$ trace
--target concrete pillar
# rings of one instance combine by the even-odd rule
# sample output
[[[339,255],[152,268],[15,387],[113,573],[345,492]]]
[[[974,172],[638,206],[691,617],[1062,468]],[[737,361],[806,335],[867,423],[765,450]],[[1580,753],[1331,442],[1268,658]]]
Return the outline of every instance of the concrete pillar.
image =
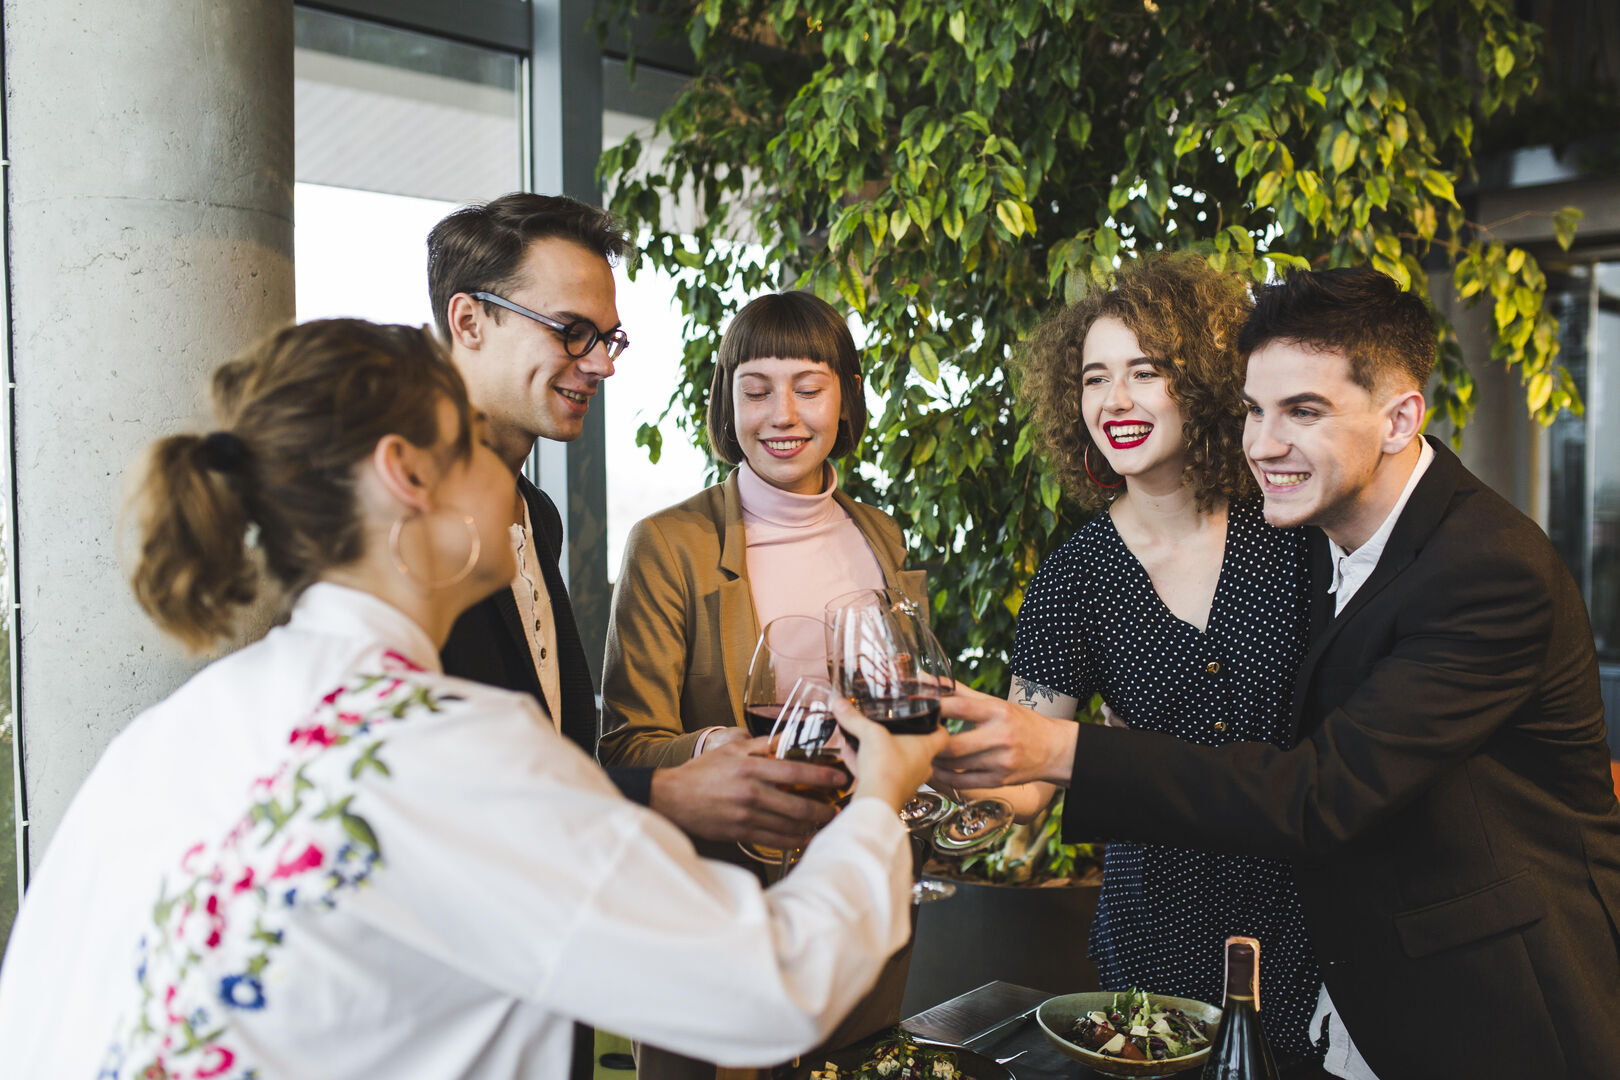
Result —
[[[9,178],[6,207],[10,265],[19,668],[17,683],[29,857],[36,866],[66,806],[107,743],[136,713],[167,694],[198,666],[156,633],[136,606],[121,571],[115,530],[126,469],[153,438],[207,418],[206,377],[215,365],[293,314],[292,5],[283,0],[57,0],[3,0]]]

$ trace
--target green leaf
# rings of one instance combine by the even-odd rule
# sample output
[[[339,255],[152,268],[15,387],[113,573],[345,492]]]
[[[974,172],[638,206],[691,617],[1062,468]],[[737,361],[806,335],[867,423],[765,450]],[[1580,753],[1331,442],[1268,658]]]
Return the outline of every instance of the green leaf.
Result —
[[[965,11],[960,9],[950,14],[947,25],[949,35],[959,45],[964,44],[966,33],[966,16]]]
[[[1255,189],[1254,200],[1255,207],[1264,207],[1272,204],[1278,194],[1282,181],[1282,175],[1276,171],[1271,171],[1262,176]]]
[[[1369,45],[1376,33],[1377,27],[1377,21],[1371,12],[1364,10],[1354,17],[1351,26],[1351,36],[1360,45],[1364,47]]]
[[[1003,227],[1011,236],[1016,238],[1024,232],[1024,219],[1018,202],[1011,199],[1005,199],[998,202],[996,206],[996,217]]]
[[[1562,250],[1568,251],[1573,241],[1577,224],[1584,216],[1584,211],[1574,206],[1566,206],[1554,213],[1554,224],[1556,240]]]
[[[1494,54],[1494,69],[1498,78],[1504,78],[1512,71],[1515,64],[1515,58],[1512,48],[1504,44],[1497,47]]]
[[[1422,184],[1430,193],[1454,205],[1458,205],[1455,197],[1453,184],[1450,178],[1436,170],[1426,170],[1422,175]]]
[[[1202,129],[1196,125],[1188,124],[1182,128],[1175,142],[1173,150],[1174,155],[1178,158],[1182,157],[1196,149],[1202,137]]]
[[[1553,387],[1553,378],[1550,371],[1539,371],[1530,378],[1527,389],[1527,405],[1532,415],[1539,413],[1551,398]]]
[[[1331,156],[1331,164],[1336,171],[1342,173],[1348,171],[1355,162],[1360,142],[1359,137],[1348,131],[1341,131],[1333,142]]]
[[[1364,72],[1360,65],[1354,65],[1344,71],[1338,82],[1342,93],[1352,104],[1359,104],[1360,98],[1360,93],[1364,80]]]
[[[913,369],[921,378],[930,383],[937,382],[941,365],[936,350],[925,340],[920,340],[912,345],[909,355]]]

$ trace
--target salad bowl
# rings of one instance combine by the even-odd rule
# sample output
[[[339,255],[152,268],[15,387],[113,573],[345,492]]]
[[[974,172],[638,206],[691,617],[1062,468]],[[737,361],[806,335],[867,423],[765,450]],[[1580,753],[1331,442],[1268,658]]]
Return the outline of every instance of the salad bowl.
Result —
[[[1054,1047],[1067,1056],[1084,1064],[1098,1074],[1113,1078],[1135,1078],[1139,1080],[1168,1077],[1201,1068],[1210,1053],[1208,1045],[1184,1056],[1162,1060],[1130,1060],[1101,1054],[1068,1039],[1077,1019],[1093,1011],[1108,1011],[1117,995],[1112,991],[1097,991],[1053,997],[1042,1003],[1036,1011],[1036,1018],[1044,1034]],[[1204,1021],[1210,1026],[1211,1040],[1222,1013],[1220,1007],[1189,999],[1150,994],[1149,999],[1153,1005],[1179,1009],[1188,1016]]]

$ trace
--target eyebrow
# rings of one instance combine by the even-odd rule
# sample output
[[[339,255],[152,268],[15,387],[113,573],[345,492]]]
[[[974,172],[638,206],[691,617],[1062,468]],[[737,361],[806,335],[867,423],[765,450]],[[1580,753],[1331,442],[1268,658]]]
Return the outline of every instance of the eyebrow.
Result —
[[[588,316],[572,310],[564,310],[556,313],[553,317],[563,322],[580,321],[588,322],[597,327],[599,332],[609,332],[622,326],[622,319],[608,327],[599,326]]]
[[[1303,392],[1281,399],[1278,403],[1279,407],[1284,408],[1306,404],[1323,406],[1329,409],[1335,408],[1334,402],[1320,394],[1313,392]],[[1252,405],[1260,405],[1247,391],[1242,391],[1241,395],[1243,402]]]
[[[1150,357],[1144,355],[1133,358],[1127,362],[1127,367],[1151,366],[1155,363]],[[1095,368],[1105,368],[1103,361],[1095,360],[1083,364],[1081,371],[1082,375]]]

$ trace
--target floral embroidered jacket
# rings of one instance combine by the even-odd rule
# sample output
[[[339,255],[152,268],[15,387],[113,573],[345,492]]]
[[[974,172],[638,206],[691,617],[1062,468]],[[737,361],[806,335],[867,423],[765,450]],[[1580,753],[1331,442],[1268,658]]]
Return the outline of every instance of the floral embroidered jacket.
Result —
[[[321,583],[302,596],[288,625],[206,669],[116,739],[77,796],[29,890],[0,973],[0,1077],[105,1078],[535,1078],[565,1076],[573,1019],[732,1066],[782,1060],[812,1045],[853,1005],[908,934],[909,855],[894,812],[876,800],[858,799],[814,841],[796,872],[767,893],[746,870],[698,859],[685,837],[661,818],[623,799],[592,761],[543,722],[529,698],[441,675],[433,642],[405,615],[368,594]]]

